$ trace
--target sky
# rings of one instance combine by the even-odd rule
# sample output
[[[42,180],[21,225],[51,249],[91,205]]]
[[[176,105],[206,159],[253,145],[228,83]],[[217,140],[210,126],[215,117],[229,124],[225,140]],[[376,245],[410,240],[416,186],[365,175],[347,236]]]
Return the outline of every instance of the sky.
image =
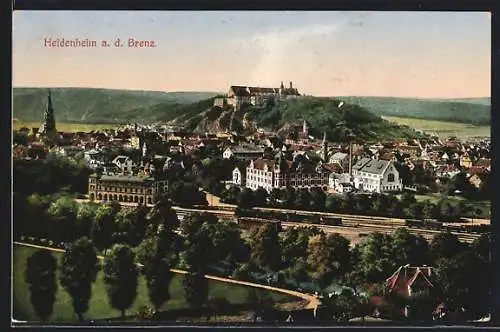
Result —
[[[16,11],[13,18],[13,87],[81,87],[162,91],[227,91],[231,85],[279,87],[281,80],[287,86],[291,80],[300,93],[318,96],[383,96],[429,98],[489,97],[491,89],[491,20],[488,12],[310,12],[220,11],[141,11]],[[75,48],[45,47],[44,38],[85,39],[96,40],[98,48]],[[127,42],[129,38],[155,41],[155,48],[129,48]],[[113,44],[117,37],[126,43],[123,47],[100,47],[101,39]]]

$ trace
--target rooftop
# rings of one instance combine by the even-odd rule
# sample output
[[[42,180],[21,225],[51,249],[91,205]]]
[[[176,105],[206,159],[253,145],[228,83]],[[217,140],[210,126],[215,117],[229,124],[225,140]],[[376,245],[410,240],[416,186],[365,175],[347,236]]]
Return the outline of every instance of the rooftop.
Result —
[[[143,176],[123,175],[119,174],[111,175],[104,174],[99,177],[103,181],[113,181],[134,182],[147,182],[156,180],[153,177],[149,176]],[[97,174],[93,174],[90,176],[94,177],[97,177]]]

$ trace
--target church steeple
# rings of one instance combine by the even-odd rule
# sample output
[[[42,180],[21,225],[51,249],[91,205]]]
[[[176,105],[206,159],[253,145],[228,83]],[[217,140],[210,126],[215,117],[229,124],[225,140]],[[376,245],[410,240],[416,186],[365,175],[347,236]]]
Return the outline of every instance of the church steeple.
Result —
[[[42,134],[49,136],[57,134],[55,122],[54,111],[51,98],[51,91],[49,88],[48,92],[47,101],[47,107],[44,113],[44,117],[42,125],[39,131],[41,135]]]
[[[328,163],[328,142],[326,140],[326,132],[323,133],[322,150],[322,156],[323,162]]]

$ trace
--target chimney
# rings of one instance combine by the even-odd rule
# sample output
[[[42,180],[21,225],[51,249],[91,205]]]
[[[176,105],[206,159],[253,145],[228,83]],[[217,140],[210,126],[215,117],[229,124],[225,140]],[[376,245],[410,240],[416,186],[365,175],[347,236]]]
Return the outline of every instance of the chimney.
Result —
[[[292,81],[290,81],[290,89],[292,89],[293,88]]]

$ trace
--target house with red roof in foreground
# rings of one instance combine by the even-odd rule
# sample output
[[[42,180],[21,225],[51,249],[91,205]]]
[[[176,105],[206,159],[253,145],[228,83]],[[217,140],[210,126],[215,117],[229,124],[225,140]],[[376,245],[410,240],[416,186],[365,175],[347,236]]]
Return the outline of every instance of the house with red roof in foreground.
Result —
[[[412,267],[409,265],[402,266],[397,269],[392,276],[386,279],[386,295],[391,293],[396,294],[404,298],[410,298],[417,294],[427,293],[434,288],[434,284],[432,282],[432,267],[427,266],[419,267]]]

